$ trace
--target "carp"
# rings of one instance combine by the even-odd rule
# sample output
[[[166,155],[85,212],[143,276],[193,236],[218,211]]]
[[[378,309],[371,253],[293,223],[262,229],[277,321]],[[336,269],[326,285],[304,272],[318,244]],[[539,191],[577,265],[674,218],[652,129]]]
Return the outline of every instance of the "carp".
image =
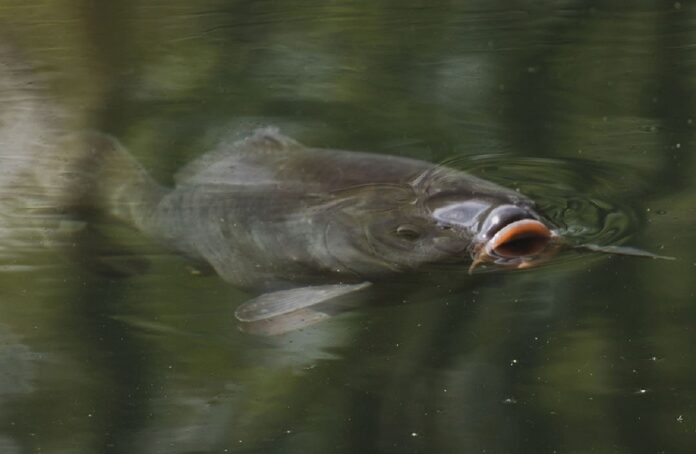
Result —
[[[95,175],[96,181],[106,189],[103,202],[112,214],[195,259],[208,263],[222,278],[239,288],[265,292],[240,306],[235,313],[240,322],[254,322],[298,311],[363,289],[388,275],[417,271],[435,265],[465,266],[471,272],[483,264],[509,268],[527,268],[543,261],[564,245],[551,222],[536,211],[534,202],[518,192],[446,166],[398,156],[307,147],[271,128],[261,128],[243,140],[225,144],[188,164],[176,176],[173,189],[159,186],[116,140],[99,135],[96,148],[110,155]],[[613,247],[609,252],[648,255]],[[603,252],[601,246],[590,246],[591,250]]]

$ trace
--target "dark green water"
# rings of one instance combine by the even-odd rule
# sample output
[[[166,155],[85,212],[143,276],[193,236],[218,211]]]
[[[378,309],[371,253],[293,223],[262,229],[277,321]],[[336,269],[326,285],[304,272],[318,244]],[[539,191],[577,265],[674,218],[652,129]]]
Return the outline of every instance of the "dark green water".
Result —
[[[306,453],[454,453],[683,453],[696,452],[696,139],[696,6],[688,1],[517,1],[421,2],[119,1],[7,1],[0,5],[1,38],[17,50],[5,65],[24,65],[12,81],[0,82],[0,453],[208,453],[233,452]],[[90,129],[114,134],[161,182],[169,182],[177,168],[214,146],[221,135],[240,135],[258,125],[275,125],[306,144],[446,161],[531,195],[573,237],[630,245],[678,258],[674,261],[583,255],[566,256],[537,269],[468,275],[461,271],[395,288],[377,302],[298,331],[270,338],[239,331],[233,310],[250,296],[213,277],[192,276],[184,259],[126,227],[100,219],[67,217],[54,210],[62,194],[50,191],[56,169],[73,157],[69,149],[51,147],[62,133]]]

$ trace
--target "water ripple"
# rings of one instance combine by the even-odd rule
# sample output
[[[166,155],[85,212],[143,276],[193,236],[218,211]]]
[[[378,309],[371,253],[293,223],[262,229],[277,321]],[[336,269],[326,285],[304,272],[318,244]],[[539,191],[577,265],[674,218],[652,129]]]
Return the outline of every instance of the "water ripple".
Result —
[[[640,223],[635,200],[631,200],[631,191],[642,186],[638,173],[628,171],[626,167],[576,159],[567,160],[543,158],[514,158],[488,155],[484,157],[468,158],[465,166],[457,166],[473,174],[517,190],[535,200],[542,214],[555,225],[559,233],[575,244],[589,243],[598,244],[621,244],[635,233]]]

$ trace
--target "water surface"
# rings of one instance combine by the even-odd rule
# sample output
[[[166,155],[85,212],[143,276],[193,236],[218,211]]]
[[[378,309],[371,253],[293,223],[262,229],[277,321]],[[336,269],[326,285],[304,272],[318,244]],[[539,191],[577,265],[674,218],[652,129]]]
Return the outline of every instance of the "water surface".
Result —
[[[0,450],[4,453],[423,452],[543,453],[548,452],[693,452],[696,448],[696,300],[696,164],[693,159],[696,133],[696,9],[688,2],[395,2],[249,2],[124,1],[111,4],[66,0],[10,2],[0,6],[5,61],[15,72],[0,69]],[[49,190],[67,186],[73,156],[65,135],[93,129],[117,136],[159,181],[170,184],[176,170],[226,137],[239,137],[260,125],[273,125],[308,145],[401,155],[453,165],[531,195],[570,237],[607,244],[626,244],[678,258],[674,262],[573,253],[538,269],[481,273],[470,278],[463,270],[390,285],[368,304],[299,331],[269,338],[239,331],[233,309],[251,296],[211,276],[196,276],[185,259],[126,226],[86,213],[71,217],[54,207],[70,205],[70,193]]]

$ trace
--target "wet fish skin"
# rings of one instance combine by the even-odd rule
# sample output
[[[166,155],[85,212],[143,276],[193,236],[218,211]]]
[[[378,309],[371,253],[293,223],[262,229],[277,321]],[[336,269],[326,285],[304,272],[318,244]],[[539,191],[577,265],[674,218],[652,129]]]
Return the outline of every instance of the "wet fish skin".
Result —
[[[386,274],[416,269],[430,263],[454,262],[465,263],[471,260],[469,249],[480,224],[470,219],[447,223],[433,217],[433,211],[444,205],[475,199],[481,204],[480,217],[492,208],[505,203],[530,207],[532,203],[519,194],[456,170],[413,159],[365,153],[307,148],[269,128],[257,131],[250,137],[204,156],[181,171],[175,187],[168,191],[149,181],[140,167],[133,163],[130,176],[123,181],[125,157],[120,156],[121,162],[110,164],[109,172],[122,175],[101,178],[110,182],[108,202],[111,212],[190,255],[209,262],[222,278],[240,287],[255,289],[276,289],[296,284],[364,282]],[[116,145],[121,155],[126,151]]]
[[[523,218],[541,222],[531,201],[516,192],[445,166],[402,157],[358,152],[308,148],[272,128],[265,128],[240,141],[224,144],[186,166],[176,175],[174,188],[165,188],[153,180],[116,139],[97,134],[87,140],[91,165],[82,165],[95,188],[87,192],[96,196],[92,203],[104,207],[107,212],[198,261],[208,263],[225,280],[242,289],[263,293],[237,308],[238,320],[256,323],[287,316],[367,288],[369,284],[392,274],[417,271],[432,265],[456,264],[468,269],[473,257],[482,262],[482,247],[503,225]],[[513,265],[518,266],[528,258],[516,257]],[[494,263],[504,266],[506,258],[497,258]]]

